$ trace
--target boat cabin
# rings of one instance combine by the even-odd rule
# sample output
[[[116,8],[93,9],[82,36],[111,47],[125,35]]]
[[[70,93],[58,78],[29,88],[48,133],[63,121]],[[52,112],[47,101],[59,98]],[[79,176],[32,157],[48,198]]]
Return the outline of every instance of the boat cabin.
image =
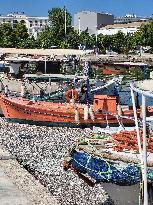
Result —
[[[98,110],[104,110],[108,112],[115,113],[116,113],[117,107],[116,102],[116,98],[115,96],[101,95],[95,95],[94,98],[93,106],[94,108],[94,112]]]

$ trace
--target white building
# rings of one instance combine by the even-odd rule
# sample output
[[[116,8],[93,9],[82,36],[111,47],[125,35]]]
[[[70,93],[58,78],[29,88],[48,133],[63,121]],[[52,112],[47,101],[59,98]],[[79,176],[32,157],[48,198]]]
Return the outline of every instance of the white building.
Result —
[[[75,14],[74,15],[74,29],[78,31],[79,34],[83,31],[87,30],[89,34],[96,34],[98,28],[114,23],[114,16],[111,14],[106,13],[102,13],[91,11],[82,11]]]
[[[45,27],[49,25],[49,21],[48,17],[41,17],[27,16],[22,12],[21,14],[17,13],[12,13],[5,16],[1,15],[0,18],[0,24],[7,23],[11,23],[12,27],[15,28],[17,23],[20,22],[26,23],[25,24],[28,30],[28,32],[30,36],[35,36],[33,37],[37,38],[38,33],[44,30]]]
[[[103,27],[97,31],[97,34],[109,35],[113,35],[119,32],[120,31],[124,33],[124,34],[128,34],[128,33],[132,34],[139,30],[139,29],[142,24],[146,24],[148,22],[135,22],[131,23],[123,24],[118,24],[108,25],[104,27]]]
[[[130,15],[132,14],[127,14],[123,17],[115,17],[114,19],[114,23],[117,24],[122,24],[136,22],[148,22],[149,20],[149,18],[147,17],[139,17],[134,14]]]

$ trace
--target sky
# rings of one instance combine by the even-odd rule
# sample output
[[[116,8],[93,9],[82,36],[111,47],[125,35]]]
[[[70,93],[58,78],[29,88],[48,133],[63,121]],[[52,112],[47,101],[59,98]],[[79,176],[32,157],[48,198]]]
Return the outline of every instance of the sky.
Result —
[[[48,16],[48,10],[54,7],[59,7],[63,8],[64,4],[68,10],[71,14],[73,18],[74,13],[79,12],[77,11],[88,10],[93,11],[110,13],[115,15],[116,16],[123,16],[126,14],[136,14],[137,16],[148,17],[152,15],[153,13],[153,0],[0,0],[0,13],[1,15],[5,15],[12,12],[25,12],[26,15],[31,16]]]

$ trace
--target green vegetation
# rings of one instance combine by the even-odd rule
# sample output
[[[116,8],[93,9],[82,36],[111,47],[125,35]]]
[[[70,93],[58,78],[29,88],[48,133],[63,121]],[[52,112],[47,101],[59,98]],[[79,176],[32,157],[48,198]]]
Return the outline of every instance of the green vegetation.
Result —
[[[24,22],[17,23],[15,28],[12,28],[11,24],[7,23],[0,25],[0,47],[5,47],[28,48],[50,48],[54,46],[61,48],[78,48],[79,44],[85,45],[87,49],[91,49],[95,46],[98,46],[99,50],[103,53],[110,49],[118,53],[124,53],[128,55],[128,52],[131,51],[133,52],[138,49],[142,46],[150,46],[149,52],[153,54],[153,23],[152,18],[148,24],[143,24],[137,32],[133,34],[129,34],[125,35],[124,33],[120,32],[116,34],[111,36],[99,34],[96,39],[96,35],[89,35],[87,30],[80,33],[80,37],[78,33],[71,25],[72,17],[70,13],[66,10],[66,36],[65,33],[65,8],[53,8],[47,12],[48,14],[51,26],[45,28],[43,32],[40,33],[37,39],[34,39],[34,37],[29,37],[27,29]]]

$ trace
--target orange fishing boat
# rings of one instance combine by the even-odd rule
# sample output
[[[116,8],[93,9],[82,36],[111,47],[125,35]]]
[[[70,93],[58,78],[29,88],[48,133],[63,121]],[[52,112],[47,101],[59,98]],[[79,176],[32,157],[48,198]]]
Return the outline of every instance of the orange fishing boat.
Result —
[[[6,119],[13,121],[22,122],[27,122],[31,124],[39,124],[49,126],[57,126],[80,127],[88,127],[92,126],[97,125],[101,127],[106,127],[108,124],[112,126],[118,126],[119,124],[117,106],[116,101],[116,97],[112,96],[102,95],[94,95],[93,105],[88,105],[84,104],[71,102],[63,103],[55,102],[39,101],[29,100],[25,98],[21,97],[16,97],[6,96],[2,94],[0,97],[0,102],[3,113]],[[122,113],[123,116],[127,116],[122,118],[122,123],[127,126],[131,126],[134,125],[134,121],[129,117],[133,117],[133,110],[124,110]],[[78,96],[73,96],[76,97]]]
[[[115,74],[113,75],[125,74],[126,72],[125,68],[123,68],[125,67],[114,63],[104,63],[103,65],[102,74],[104,75],[108,75]]]
[[[105,75],[109,75],[113,74],[117,75],[121,74],[125,74],[125,71],[123,71],[118,69],[106,67],[102,70],[102,74]]]

